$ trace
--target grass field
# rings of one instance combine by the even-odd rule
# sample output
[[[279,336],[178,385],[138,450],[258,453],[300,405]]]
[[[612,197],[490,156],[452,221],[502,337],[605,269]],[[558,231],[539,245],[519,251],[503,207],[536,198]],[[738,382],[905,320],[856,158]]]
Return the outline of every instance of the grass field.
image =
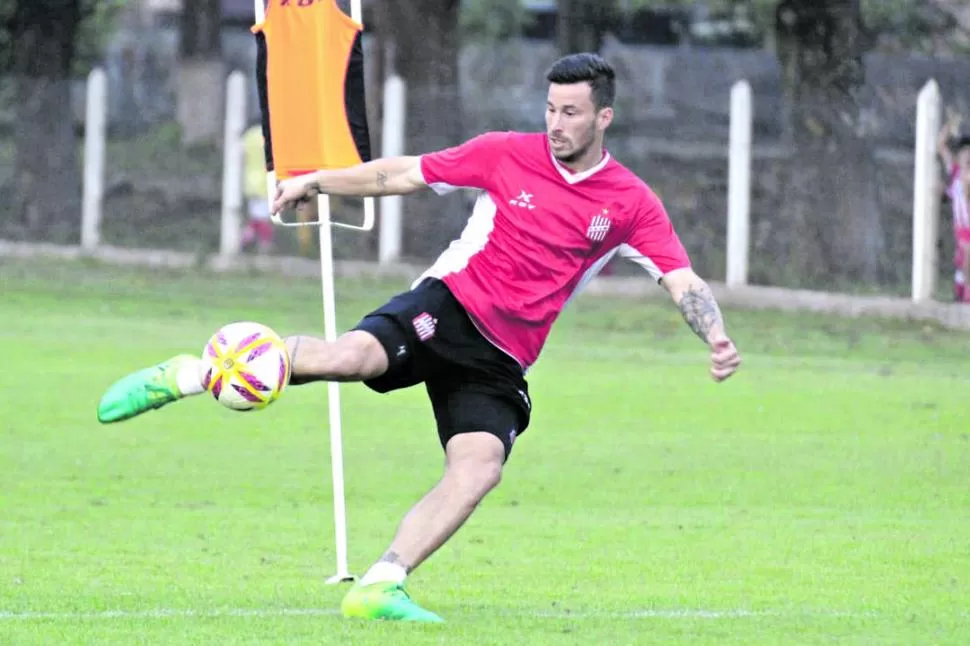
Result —
[[[725,312],[746,364],[734,379],[718,386],[707,378],[706,354],[672,307],[582,297],[568,310],[529,379],[535,407],[533,424],[517,443],[502,483],[455,538],[411,577],[414,598],[448,620],[441,626],[351,623],[336,615],[344,588],[323,584],[334,568],[326,398],[322,385],[293,388],[276,406],[256,414],[234,414],[198,397],[116,426],[98,426],[93,412],[104,387],[126,372],[184,350],[196,352],[218,324],[243,318],[261,320],[283,333],[321,330],[319,285],[312,280],[154,272],[72,264],[0,264],[0,356],[4,357],[0,425],[0,644],[751,644],[755,643],[970,644],[970,446],[967,335],[922,325],[733,311]],[[435,481],[443,461],[422,389],[379,397],[358,384],[342,387],[351,568],[359,574],[384,550],[402,513]],[[338,324],[345,328],[403,284],[340,282]]]

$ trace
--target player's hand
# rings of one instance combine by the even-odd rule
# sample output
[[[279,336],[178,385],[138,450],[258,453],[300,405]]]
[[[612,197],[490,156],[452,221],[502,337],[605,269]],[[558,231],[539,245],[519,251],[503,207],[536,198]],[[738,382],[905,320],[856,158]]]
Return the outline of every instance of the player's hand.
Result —
[[[711,351],[711,376],[717,383],[725,380],[736,372],[741,362],[740,356],[733,342],[726,335],[720,334],[710,340]]]
[[[277,189],[272,208],[272,214],[277,214],[286,209],[308,202],[320,194],[319,185],[309,176],[299,176],[282,180],[277,185]]]

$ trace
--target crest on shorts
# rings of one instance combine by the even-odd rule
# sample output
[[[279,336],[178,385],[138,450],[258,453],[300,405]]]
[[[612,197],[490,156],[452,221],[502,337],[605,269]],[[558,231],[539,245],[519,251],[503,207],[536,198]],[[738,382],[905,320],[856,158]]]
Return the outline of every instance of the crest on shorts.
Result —
[[[611,227],[611,220],[607,217],[609,213],[608,209],[604,208],[601,213],[593,217],[586,232],[587,238],[593,242],[602,242],[606,237]]]
[[[429,313],[423,312],[412,319],[412,323],[419,339],[423,342],[432,338],[436,331],[436,326],[437,320],[433,318]]]

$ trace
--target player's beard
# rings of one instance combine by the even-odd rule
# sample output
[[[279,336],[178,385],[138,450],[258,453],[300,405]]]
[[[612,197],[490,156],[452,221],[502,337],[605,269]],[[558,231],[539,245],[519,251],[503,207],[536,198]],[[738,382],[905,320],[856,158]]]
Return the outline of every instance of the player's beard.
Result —
[[[563,154],[555,154],[556,159],[565,164],[571,164],[583,158],[588,152],[595,141],[596,129],[594,122],[584,134],[583,143],[570,152]]]

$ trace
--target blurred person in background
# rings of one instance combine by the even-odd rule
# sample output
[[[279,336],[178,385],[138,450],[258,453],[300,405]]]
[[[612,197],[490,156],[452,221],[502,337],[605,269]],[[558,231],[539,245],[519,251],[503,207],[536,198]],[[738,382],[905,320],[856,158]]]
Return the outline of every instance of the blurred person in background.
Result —
[[[270,219],[270,207],[268,199],[264,145],[264,138],[259,121],[249,125],[243,136],[244,162],[244,195],[248,216],[248,220],[243,232],[241,244],[243,250],[248,250],[254,247],[261,253],[266,253],[271,250],[273,242],[273,225]]]
[[[946,186],[945,193],[951,202],[952,212],[952,232],[954,239],[954,275],[953,292],[955,302],[970,303],[970,291],[967,281],[970,276],[970,136],[960,136],[959,130],[962,119],[954,110],[948,110],[947,120],[939,134],[937,142],[937,151],[944,165],[946,173]]]

